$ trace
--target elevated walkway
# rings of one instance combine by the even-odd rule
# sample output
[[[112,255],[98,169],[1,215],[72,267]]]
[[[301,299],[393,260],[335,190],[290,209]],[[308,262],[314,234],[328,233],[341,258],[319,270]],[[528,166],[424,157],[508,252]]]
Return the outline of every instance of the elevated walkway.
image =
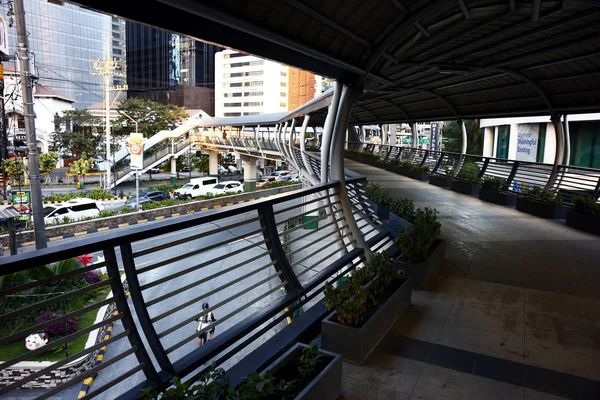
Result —
[[[600,238],[570,228],[559,222],[537,218],[510,208],[492,204],[377,168],[346,160],[347,167],[385,188],[394,196],[412,199],[417,207],[432,206],[440,212],[442,236],[448,241],[445,264],[424,291],[413,291],[412,306],[362,367],[344,363],[344,399],[392,398],[397,399],[485,398],[504,399],[596,399],[600,397],[600,345],[597,339],[600,334]]]

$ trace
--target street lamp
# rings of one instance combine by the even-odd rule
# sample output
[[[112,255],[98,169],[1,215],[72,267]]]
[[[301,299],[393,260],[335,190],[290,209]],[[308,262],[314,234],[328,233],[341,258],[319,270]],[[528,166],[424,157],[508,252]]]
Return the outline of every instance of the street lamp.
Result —
[[[154,111],[149,111],[146,115],[141,118],[137,120],[134,119],[125,112],[123,111],[119,111],[119,113],[125,116],[131,120],[135,125],[135,133],[139,133],[138,130],[138,124],[139,120],[142,120],[156,112]],[[136,204],[137,212],[141,212],[141,208],[139,202],[139,171],[137,168],[135,172],[136,188]]]

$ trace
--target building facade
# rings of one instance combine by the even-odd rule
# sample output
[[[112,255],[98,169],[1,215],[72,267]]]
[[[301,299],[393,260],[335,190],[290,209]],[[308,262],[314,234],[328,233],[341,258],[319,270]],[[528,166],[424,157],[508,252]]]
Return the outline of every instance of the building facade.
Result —
[[[482,119],[479,126],[484,129],[483,156],[543,163],[555,163],[556,139],[554,126],[551,122],[549,116],[533,117]],[[593,114],[574,114],[568,116],[568,133],[570,149],[568,159],[566,155],[563,163],[575,166],[594,168],[600,168],[600,113]]]
[[[289,66],[288,77],[288,111],[293,110],[303,105],[315,97],[315,75],[309,72],[295,68]]]
[[[24,0],[25,15],[31,54],[34,61],[34,72],[39,78],[40,84],[54,89],[75,100],[74,107],[83,108],[102,99],[103,95],[101,77],[90,75],[90,62],[94,57],[103,58],[107,42],[112,32],[111,17],[62,1]],[[8,28],[9,52],[16,51],[16,30],[14,26]],[[7,16],[8,8],[7,2],[1,2],[0,11]],[[13,62],[4,64],[8,67]]]
[[[214,113],[214,67],[215,53],[222,49],[214,45],[197,41],[193,39],[136,23],[127,21],[125,25],[126,40],[127,73],[128,95],[166,103],[174,104],[194,109],[202,109],[212,116]]]

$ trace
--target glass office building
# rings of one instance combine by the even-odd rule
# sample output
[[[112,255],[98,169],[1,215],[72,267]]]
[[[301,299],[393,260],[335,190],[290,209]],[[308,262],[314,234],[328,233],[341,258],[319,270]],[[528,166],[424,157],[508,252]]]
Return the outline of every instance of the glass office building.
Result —
[[[102,77],[90,75],[90,64],[93,57],[103,58],[107,41],[112,32],[112,17],[56,0],[24,0],[27,30],[29,34],[29,44],[35,63],[35,71],[39,78],[39,82],[77,100],[73,105],[77,108],[83,108],[103,100]],[[16,30],[14,26],[8,28],[9,38],[9,51],[16,51]],[[6,20],[8,7],[4,1],[0,9]],[[17,61],[6,61],[4,65],[9,65]]]

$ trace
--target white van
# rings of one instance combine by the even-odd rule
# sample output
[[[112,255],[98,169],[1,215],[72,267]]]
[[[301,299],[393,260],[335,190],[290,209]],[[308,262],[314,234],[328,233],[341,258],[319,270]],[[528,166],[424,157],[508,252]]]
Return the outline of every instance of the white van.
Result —
[[[86,198],[75,198],[59,204],[48,205],[43,208],[44,214],[44,219],[45,223],[49,223],[62,222],[65,216],[74,221],[76,221],[88,217],[98,217],[101,210],[101,208],[95,200]]]
[[[203,195],[207,195],[208,191],[214,187],[218,183],[218,179],[214,177],[206,177],[202,178],[197,178],[191,179],[189,183],[185,184],[184,186],[179,189],[175,190],[173,196],[177,199],[181,199],[192,198],[197,197]]]

